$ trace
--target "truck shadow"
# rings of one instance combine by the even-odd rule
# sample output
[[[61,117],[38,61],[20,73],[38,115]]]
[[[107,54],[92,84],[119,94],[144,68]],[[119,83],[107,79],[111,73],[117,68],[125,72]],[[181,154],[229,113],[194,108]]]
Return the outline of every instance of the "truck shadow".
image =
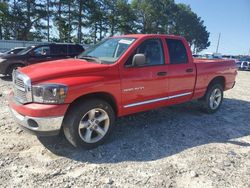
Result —
[[[250,102],[233,99],[225,99],[221,108],[217,113],[209,115],[201,112],[200,105],[196,102],[190,102],[183,104],[150,111],[118,119],[117,126],[108,142],[101,146],[92,150],[75,149],[62,137],[39,138],[40,142],[49,150],[55,154],[77,161],[99,163],[116,163],[126,161],[149,161],[156,160],[167,157],[191,148],[200,146],[211,143],[219,143],[232,144],[244,147],[250,147],[250,143],[240,141],[235,139],[250,135],[250,130],[249,126],[250,118]]]

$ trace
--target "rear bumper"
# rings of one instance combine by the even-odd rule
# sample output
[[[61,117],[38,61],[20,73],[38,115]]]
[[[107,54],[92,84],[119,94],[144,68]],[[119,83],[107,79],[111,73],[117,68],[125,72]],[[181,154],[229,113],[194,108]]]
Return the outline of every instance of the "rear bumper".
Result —
[[[234,88],[234,87],[236,83],[236,81],[234,81],[232,88]]]
[[[236,83],[236,81],[232,81],[234,82],[230,82],[225,85],[225,90],[224,88],[225,91],[230,89],[234,88],[234,87]]]
[[[10,108],[11,113],[15,120],[21,127],[22,128],[36,135],[41,136],[49,136],[58,135],[61,129],[62,122],[63,120],[63,116],[53,117],[41,117],[43,118],[34,117],[24,116],[15,111],[14,109]]]

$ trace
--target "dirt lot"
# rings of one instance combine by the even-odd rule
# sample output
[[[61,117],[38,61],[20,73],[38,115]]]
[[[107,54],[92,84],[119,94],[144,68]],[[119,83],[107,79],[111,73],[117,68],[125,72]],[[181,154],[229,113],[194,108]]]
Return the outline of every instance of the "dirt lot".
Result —
[[[163,108],[118,119],[117,127],[107,144],[92,150],[86,151],[72,148],[63,137],[38,138],[22,131],[12,120],[7,107],[7,96],[12,82],[5,78],[0,79],[0,187],[250,187],[250,72],[239,72],[235,89],[225,92],[225,99],[221,109],[216,114],[208,115],[201,112],[199,105],[196,101],[167,108]]]

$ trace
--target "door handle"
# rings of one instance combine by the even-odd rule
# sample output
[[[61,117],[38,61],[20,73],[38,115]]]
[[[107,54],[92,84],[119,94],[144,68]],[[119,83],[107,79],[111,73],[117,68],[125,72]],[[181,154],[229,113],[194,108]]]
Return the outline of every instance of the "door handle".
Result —
[[[189,73],[193,72],[193,68],[189,68],[185,70],[187,71],[185,72]]]
[[[167,72],[158,72],[157,75],[160,76],[166,76],[167,74]]]

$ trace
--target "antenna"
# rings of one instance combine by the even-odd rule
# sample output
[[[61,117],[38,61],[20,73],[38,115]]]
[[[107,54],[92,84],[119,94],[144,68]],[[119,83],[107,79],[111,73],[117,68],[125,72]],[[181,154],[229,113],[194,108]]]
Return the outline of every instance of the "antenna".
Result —
[[[220,43],[221,33],[219,33],[218,43],[217,44],[216,53],[218,53],[219,45]]]

